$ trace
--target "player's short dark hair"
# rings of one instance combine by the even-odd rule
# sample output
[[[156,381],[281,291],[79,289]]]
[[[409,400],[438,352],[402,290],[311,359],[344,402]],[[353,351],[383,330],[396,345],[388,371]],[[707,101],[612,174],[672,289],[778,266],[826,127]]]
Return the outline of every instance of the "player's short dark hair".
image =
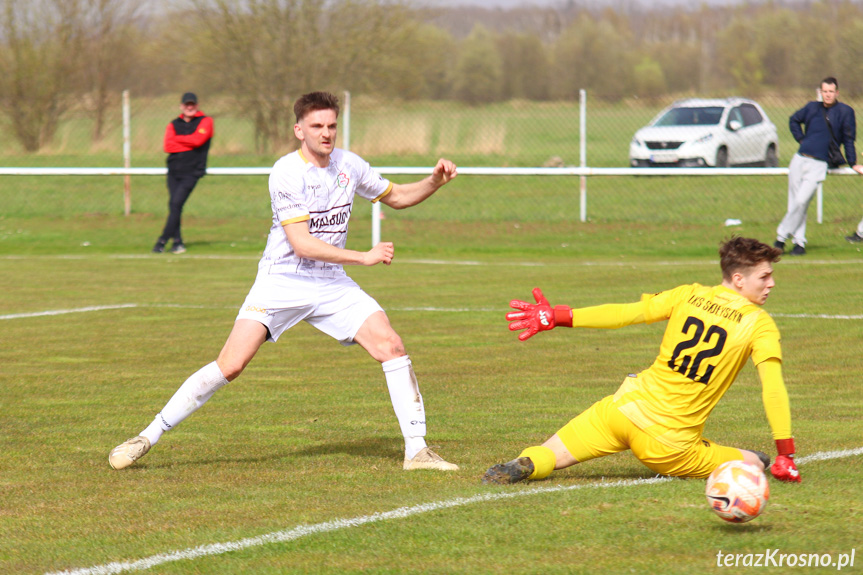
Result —
[[[839,89],[839,85],[838,80],[834,77],[827,77],[822,80],[821,84],[831,84],[835,86],[837,91]]]
[[[305,94],[298,99],[294,105],[294,111],[297,123],[308,114],[314,111],[323,110],[331,110],[335,111],[337,118],[340,110],[338,97],[330,93],[318,91]]]
[[[725,280],[730,280],[733,274],[743,269],[751,268],[763,262],[775,263],[779,261],[783,252],[778,248],[770,246],[752,238],[733,237],[721,243],[719,251],[721,271]]]

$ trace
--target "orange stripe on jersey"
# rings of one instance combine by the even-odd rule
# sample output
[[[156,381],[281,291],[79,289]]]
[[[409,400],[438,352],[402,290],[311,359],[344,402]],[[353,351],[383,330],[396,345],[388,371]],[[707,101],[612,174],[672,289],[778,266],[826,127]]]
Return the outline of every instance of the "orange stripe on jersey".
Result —
[[[309,220],[311,215],[305,214],[307,215],[300,216],[283,221],[280,222],[281,225],[284,226],[291,224]]]
[[[386,190],[378,196],[372,200],[370,201],[373,203],[380,201],[380,200],[391,192],[393,188],[393,184],[394,183],[390,182]]]

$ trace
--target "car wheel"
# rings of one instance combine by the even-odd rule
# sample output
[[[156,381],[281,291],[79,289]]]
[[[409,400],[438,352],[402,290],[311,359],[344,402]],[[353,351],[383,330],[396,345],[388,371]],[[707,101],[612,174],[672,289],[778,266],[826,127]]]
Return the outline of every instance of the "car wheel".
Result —
[[[768,148],[765,155],[765,159],[764,163],[765,167],[779,167],[779,162],[776,148],[772,143]]]
[[[715,167],[728,167],[728,150],[724,147],[720,147],[717,151],[716,156]]]

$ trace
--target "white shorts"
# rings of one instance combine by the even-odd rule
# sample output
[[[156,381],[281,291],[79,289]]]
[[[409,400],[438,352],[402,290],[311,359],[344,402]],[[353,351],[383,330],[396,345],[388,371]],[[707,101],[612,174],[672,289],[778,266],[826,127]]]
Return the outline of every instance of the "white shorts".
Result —
[[[267,269],[261,269],[250,291],[238,314],[236,319],[250,319],[260,322],[269,329],[268,341],[276,341],[283,332],[301,321],[305,321],[317,329],[329,335],[344,345],[355,344],[354,338],[365,320],[374,313],[383,310],[380,305],[349,277],[321,278],[291,274],[270,274]]]

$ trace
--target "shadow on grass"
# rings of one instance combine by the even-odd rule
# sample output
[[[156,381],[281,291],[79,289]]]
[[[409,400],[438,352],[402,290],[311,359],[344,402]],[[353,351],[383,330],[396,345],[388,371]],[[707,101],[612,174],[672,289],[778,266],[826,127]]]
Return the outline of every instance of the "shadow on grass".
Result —
[[[405,455],[400,441],[396,439],[391,439],[376,437],[366,437],[353,440],[334,443],[323,443],[293,452],[292,455],[308,457],[315,457],[337,453],[362,457],[385,458],[395,458],[400,459]]]
[[[193,466],[208,466],[216,464],[242,464],[246,466],[282,460],[314,458],[336,454],[378,459],[394,459],[400,462],[404,455],[400,440],[375,437],[367,437],[354,440],[331,443],[322,443],[298,449],[285,448],[279,449],[268,448],[265,456],[259,453],[237,452],[236,455],[223,453],[213,457],[196,458],[192,456],[181,460],[179,455],[167,460],[148,456],[127,470],[165,469],[176,465]]]

